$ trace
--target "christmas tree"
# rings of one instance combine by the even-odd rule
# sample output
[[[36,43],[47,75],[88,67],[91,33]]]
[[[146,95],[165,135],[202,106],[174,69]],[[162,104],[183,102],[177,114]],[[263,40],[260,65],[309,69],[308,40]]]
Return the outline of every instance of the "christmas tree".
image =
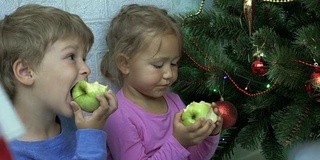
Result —
[[[222,105],[224,110],[236,108],[237,112],[223,113],[224,122],[227,124],[224,128],[218,149],[212,159],[229,159],[235,145],[239,145],[243,148],[252,150],[260,148],[265,159],[276,160],[286,159],[286,152],[301,142],[311,142],[319,139],[320,127],[320,70],[318,66],[320,49],[320,1],[314,0],[214,0],[212,9],[203,9],[204,0],[203,0],[197,13],[193,12],[177,16],[181,22],[184,36],[182,55],[179,66],[179,77],[172,89],[179,93],[186,104],[195,101],[217,102],[222,97],[225,101],[231,103]]]

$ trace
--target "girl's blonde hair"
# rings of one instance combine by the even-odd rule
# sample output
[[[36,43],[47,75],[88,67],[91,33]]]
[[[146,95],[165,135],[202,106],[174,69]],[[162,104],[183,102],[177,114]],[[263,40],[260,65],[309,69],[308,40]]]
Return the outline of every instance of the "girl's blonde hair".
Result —
[[[108,52],[104,56],[102,59],[100,68],[103,75],[107,78],[120,85],[122,84],[122,77],[121,73],[117,68],[116,63],[116,59],[119,54],[126,54],[130,58],[150,44],[152,38],[156,36],[168,34],[173,34],[178,38],[181,49],[182,43],[182,33],[179,24],[170,16],[168,14],[166,10],[158,8],[154,6],[132,4],[123,7],[118,14],[114,17],[108,30],[106,40],[108,48]]]
[[[16,84],[12,66],[16,60],[21,59],[25,65],[36,71],[44,56],[46,49],[58,40],[72,36],[79,39],[84,45],[84,49],[87,49],[87,53],[89,51],[94,41],[92,32],[79,16],[67,12],[53,7],[30,4],[18,8],[17,10],[0,21],[0,81],[11,99],[13,99],[15,94],[15,88]]]

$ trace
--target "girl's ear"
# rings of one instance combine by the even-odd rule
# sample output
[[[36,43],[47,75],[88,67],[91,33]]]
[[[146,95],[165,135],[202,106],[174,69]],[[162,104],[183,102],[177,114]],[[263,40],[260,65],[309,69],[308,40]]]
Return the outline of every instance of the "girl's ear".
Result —
[[[28,66],[25,65],[21,59],[19,59],[15,61],[12,68],[16,79],[19,83],[26,85],[32,85],[34,82],[34,73],[32,69]]]
[[[121,73],[126,75],[127,74],[129,73],[129,57],[127,55],[123,54],[119,54],[116,59],[116,64],[118,68],[121,72]]]

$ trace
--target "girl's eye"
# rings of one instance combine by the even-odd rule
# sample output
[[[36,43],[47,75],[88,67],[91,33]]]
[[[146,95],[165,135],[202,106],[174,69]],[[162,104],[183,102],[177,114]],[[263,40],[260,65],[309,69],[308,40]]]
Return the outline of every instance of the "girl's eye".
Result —
[[[173,66],[178,66],[179,64],[179,60],[174,60],[176,61],[172,61],[171,64]]]
[[[178,66],[178,64],[176,63],[171,63],[172,66]]]
[[[156,68],[160,68],[164,65],[162,64],[154,64],[152,65]]]

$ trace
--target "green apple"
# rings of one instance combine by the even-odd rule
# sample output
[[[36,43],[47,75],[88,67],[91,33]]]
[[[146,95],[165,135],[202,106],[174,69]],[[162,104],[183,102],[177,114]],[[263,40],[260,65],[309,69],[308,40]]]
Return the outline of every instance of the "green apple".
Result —
[[[210,103],[204,102],[205,101],[201,101],[199,102],[193,102],[188,105],[187,106],[184,110],[183,114],[182,115],[182,123],[186,126],[188,126],[194,123],[201,118],[207,119],[211,119],[214,124],[217,120],[217,115],[214,113]]]
[[[100,102],[96,99],[96,95],[100,95],[103,96],[105,92],[109,90],[108,86],[106,86],[102,85],[97,82],[92,83],[88,83],[88,82],[84,80],[79,80],[72,90],[72,97],[75,102],[79,105],[81,109],[87,112],[92,112],[97,109],[100,105]]]

